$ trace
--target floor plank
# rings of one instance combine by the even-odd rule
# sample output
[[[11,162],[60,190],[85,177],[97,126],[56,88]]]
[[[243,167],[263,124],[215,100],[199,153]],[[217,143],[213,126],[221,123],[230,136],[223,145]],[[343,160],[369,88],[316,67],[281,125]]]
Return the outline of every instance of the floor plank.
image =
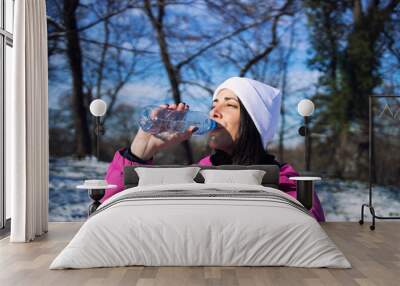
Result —
[[[8,238],[0,239],[0,285],[4,286],[31,285],[86,285],[125,285],[148,286],[176,286],[185,285],[204,286],[223,285],[236,286],[295,285],[340,285],[383,286],[400,285],[397,277],[400,272],[400,222],[394,221],[378,222],[376,231],[369,231],[368,224],[361,226],[353,222],[339,222],[323,223],[322,226],[331,238],[344,253],[352,264],[353,269],[318,269],[279,267],[145,267],[141,266],[76,270],[63,270],[51,271],[47,268],[55,257],[66,245],[79,229],[82,223],[49,223],[49,233],[30,243],[10,243]]]

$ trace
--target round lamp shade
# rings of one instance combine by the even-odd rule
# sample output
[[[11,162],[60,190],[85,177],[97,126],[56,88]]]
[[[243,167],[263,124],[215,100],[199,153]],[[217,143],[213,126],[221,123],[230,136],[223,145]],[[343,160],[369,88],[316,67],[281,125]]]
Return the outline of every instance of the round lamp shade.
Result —
[[[302,116],[311,116],[314,111],[314,105],[312,101],[308,99],[304,99],[299,102],[297,107],[298,109],[298,113]]]
[[[90,111],[92,115],[97,117],[102,116],[106,113],[107,109],[107,105],[106,102],[100,99],[96,99],[92,101],[90,105]]]

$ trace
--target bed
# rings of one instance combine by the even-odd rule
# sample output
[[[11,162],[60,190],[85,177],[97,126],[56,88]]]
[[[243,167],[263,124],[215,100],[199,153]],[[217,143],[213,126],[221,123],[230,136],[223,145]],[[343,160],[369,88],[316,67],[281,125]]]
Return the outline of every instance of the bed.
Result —
[[[202,169],[219,169],[228,170],[257,169],[266,171],[260,185],[229,183],[206,183],[199,172],[192,183],[164,184],[145,186],[138,185],[139,178],[135,170],[138,166],[126,167],[124,172],[125,190],[108,199],[91,215],[71,241],[52,262],[49,269],[112,267],[136,265],[153,266],[272,266],[350,268],[350,263],[304,206],[295,199],[278,189],[279,177],[279,167],[270,165],[240,166],[236,165],[216,166],[198,166]],[[174,168],[185,167],[180,165],[142,165],[147,168]]]

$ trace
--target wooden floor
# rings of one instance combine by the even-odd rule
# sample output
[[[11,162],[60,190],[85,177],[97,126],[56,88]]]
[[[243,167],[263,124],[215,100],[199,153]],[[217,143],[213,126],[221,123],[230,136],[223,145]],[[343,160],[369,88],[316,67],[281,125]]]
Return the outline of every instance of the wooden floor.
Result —
[[[105,268],[78,270],[48,270],[49,264],[79,229],[82,223],[50,223],[48,234],[32,243],[9,243],[8,237],[0,241],[0,286],[35,285],[71,286],[80,285],[165,285],[169,286],[188,285],[292,285],[382,285],[386,286],[395,285],[400,285],[400,222],[390,221],[378,221],[376,231],[370,231],[367,223],[361,227],[358,223],[324,223],[323,227],[332,239],[344,253],[354,267],[348,270],[338,269],[315,269],[280,267],[133,267]]]

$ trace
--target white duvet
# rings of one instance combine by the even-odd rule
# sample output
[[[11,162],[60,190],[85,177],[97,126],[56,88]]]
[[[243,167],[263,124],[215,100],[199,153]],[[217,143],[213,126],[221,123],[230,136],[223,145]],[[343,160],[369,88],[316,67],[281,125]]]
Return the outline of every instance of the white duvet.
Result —
[[[86,221],[71,241],[52,262],[49,269],[105,267],[136,265],[155,266],[270,266],[315,267],[350,268],[350,263],[327,235],[315,219],[297,207],[300,203],[287,194],[276,189],[262,186],[239,184],[207,184],[192,183],[186,184],[140,186],[128,189],[115,195],[103,203],[95,214]],[[273,198],[269,199],[248,196],[206,197],[176,196],[172,197],[123,199],[147,192],[163,192],[176,190],[204,193],[209,191],[230,192],[262,191]]]

